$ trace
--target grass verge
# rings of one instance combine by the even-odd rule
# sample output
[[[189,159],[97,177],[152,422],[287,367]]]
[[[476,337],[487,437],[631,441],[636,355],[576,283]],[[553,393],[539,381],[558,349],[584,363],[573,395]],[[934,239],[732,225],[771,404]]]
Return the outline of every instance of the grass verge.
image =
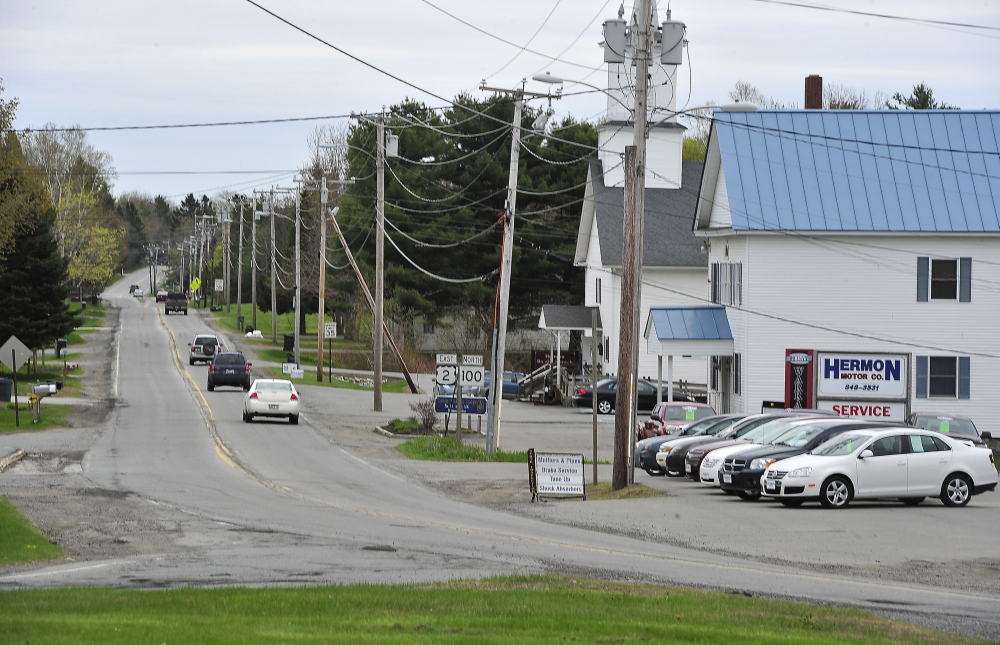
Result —
[[[290,378],[289,375],[283,374],[280,367],[268,367],[264,369],[270,378],[291,380],[295,385],[309,385],[347,389],[373,391],[373,387],[362,383],[365,379],[361,377],[357,379],[353,377],[334,375],[332,381],[326,378],[324,373],[324,381],[316,382],[315,369],[305,370],[303,378]],[[404,380],[390,380],[383,385],[383,393],[409,393],[409,388]],[[368,377],[368,381],[373,380]]]
[[[0,434],[18,432],[35,431],[66,426],[66,418],[72,410],[72,406],[56,404],[42,404],[39,423],[33,423],[34,415],[30,405],[22,403],[17,406],[20,419],[20,426],[16,425],[17,418],[13,403],[0,403]]]
[[[459,445],[454,437],[427,436],[410,439],[397,446],[397,450],[408,457],[419,460],[442,461],[498,462],[507,463],[522,463],[527,464],[527,452],[508,452],[500,450],[491,454],[481,447],[465,444]]]
[[[7,498],[0,496],[0,566],[60,558],[63,554],[62,549],[57,545],[53,544],[37,531],[34,527],[16,508]],[[6,633],[1,626],[0,633]]]
[[[141,642],[244,643],[274,642],[343,643],[542,643],[565,642],[618,643],[695,642],[711,645],[738,642],[765,642],[779,644],[899,643],[940,644],[971,643],[977,641],[855,611],[731,594],[646,585],[615,583],[552,575],[427,584],[383,586],[373,585],[271,589],[266,588],[184,589],[145,591],[100,588],[11,591],[0,593],[0,631],[9,642],[55,643],[99,642],[108,644]]]

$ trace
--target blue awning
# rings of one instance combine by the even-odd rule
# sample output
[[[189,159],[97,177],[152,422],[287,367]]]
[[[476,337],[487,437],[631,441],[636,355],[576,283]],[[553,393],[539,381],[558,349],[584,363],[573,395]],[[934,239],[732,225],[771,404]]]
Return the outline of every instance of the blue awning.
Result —
[[[662,355],[713,356],[733,354],[733,338],[724,306],[693,306],[691,307],[651,307],[645,328],[644,336],[647,342],[647,353]]]

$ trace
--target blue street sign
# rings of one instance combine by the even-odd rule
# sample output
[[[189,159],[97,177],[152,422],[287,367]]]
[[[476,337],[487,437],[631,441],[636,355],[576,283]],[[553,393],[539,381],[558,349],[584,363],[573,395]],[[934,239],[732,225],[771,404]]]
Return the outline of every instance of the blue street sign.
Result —
[[[462,397],[462,409],[463,413],[480,415],[486,413],[487,405],[487,399],[480,397]],[[435,400],[435,410],[439,413],[455,413],[457,408],[457,397],[439,396]]]

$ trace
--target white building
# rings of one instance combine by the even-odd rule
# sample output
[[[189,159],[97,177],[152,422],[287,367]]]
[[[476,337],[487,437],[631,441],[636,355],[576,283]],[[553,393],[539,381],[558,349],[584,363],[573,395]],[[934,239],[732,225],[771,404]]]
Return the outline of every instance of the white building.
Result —
[[[836,111],[806,110],[715,114],[693,230],[707,242],[711,287],[701,295],[726,308],[733,339],[733,356],[716,358],[710,400],[720,410],[757,412],[765,401],[788,401],[786,374],[788,350],[812,350],[812,363],[804,370],[815,379],[801,390],[807,404],[869,417],[901,420],[906,412],[932,411],[971,416],[981,430],[1000,431],[1000,339],[996,328],[1000,305],[1000,111]],[[897,358],[902,366],[898,381],[886,367]]]

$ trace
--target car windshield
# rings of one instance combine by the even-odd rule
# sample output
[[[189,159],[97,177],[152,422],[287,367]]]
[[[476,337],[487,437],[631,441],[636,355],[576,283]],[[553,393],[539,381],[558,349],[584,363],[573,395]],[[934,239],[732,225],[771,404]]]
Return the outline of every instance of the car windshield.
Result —
[[[918,417],[915,426],[919,428],[940,432],[944,434],[954,434],[966,436],[978,437],[979,435],[974,425],[971,420],[945,416],[936,416],[934,417]]]
[[[710,416],[714,416],[714,412],[711,408],[695,406],[678,406],[674,405],[666,408],[665,420],[682,420],[693,421],[705,418]]]
[[[725,421],[717,418],[704,418],[689,425],[679,434],[684,435],[692,435],[697,434],[717,424],[719,424]]]
[[[773,443],[794,447],[802,447],[806,445],[818,435],[826,430],[836,424],[824,423],[808,423],[787,429],[785,433],[773,439]]]
[[[291,383],[286,381],[267,381],[265,382],[257,381],[255,386],[258,391],[268,390],[269,391],[291,391]]]
[[[870,438],[870,435],[861,434],[848,432],[834,437],[816,447],[811,453],[815,455],[834,456],[851,454]]]

